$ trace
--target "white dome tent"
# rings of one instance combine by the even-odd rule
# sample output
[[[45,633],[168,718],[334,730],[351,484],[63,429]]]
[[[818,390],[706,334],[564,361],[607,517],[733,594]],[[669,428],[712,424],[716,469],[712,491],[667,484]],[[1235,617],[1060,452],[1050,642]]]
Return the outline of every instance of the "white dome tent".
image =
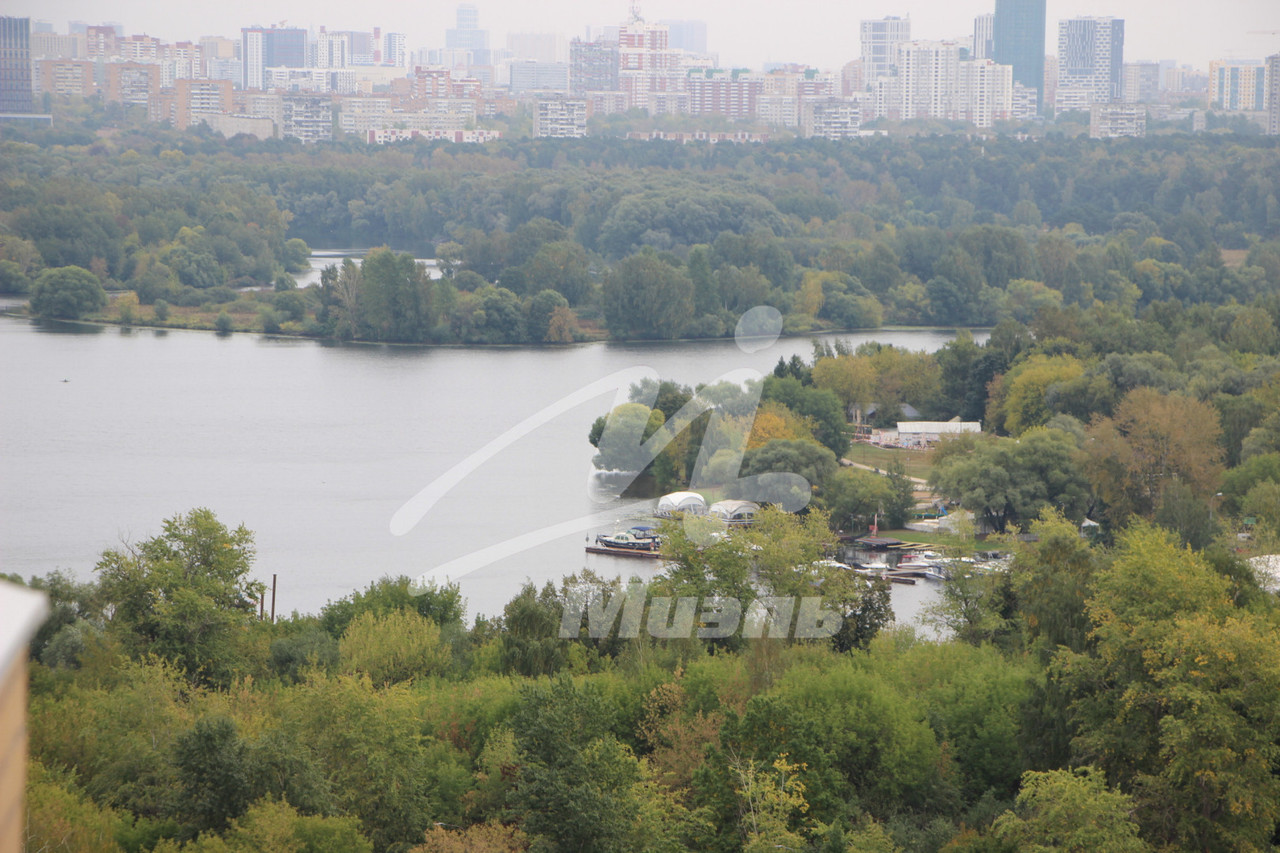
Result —
[[[669,518],[677,514],[686,514],[699,516],[707,514],[707,504],[704,498],[698,493],[687,491],[681,491],[668,494],[661,497],[658,502],[655,512],[656,517]]]
[[[725,522],[728,526],[735,527],[748,526],[754,522],[755,516],[760,510],[760,505],[752,501],[740,500],[723,500],[710,505],[709,513]]]

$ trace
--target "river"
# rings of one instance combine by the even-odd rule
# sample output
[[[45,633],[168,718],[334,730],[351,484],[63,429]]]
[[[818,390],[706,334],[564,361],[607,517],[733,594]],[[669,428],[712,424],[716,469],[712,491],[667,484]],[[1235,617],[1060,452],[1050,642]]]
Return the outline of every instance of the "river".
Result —
[[[408,500],[470,455],[538,411],[615,372],[642,366],[685,384],[706,382],[735,369],[768,372],[781,356],[812,355],[809,338],[782,339],[762,351],[746,354],[732,341],[649,344],[598,343],[558,348],[443,348],[329,344],[293,338],[54,324],[0,316],[0,569],[27,577],[61,568],[87,579],[101,551],[156,534],[163,519],[196,506],[208,506],[228,525],[244,524],[256,533],[255,577],[267,582],[279,575],[278,613],[311,612],[383,575],[417,575],[486,547],[603,510],[625,516],[625,505],[599,505],[586,487],[592,474],[588,427],[612,402],[608,393],[566,410],[475,468],[404,535],[392,535],[390,520]],[[636,562],[583,554],[586,531],[567,534],[455,577],[473,613],[497,614],[526,579],[540,585],[586,567],[609,576],[637,571]],[[872,339],[913,349],[935,350],[953,336],[945,330],[880,331],[838,336],[855,343]],[[894,587],[895,605],[904,620],[936,593],[921,587]]]

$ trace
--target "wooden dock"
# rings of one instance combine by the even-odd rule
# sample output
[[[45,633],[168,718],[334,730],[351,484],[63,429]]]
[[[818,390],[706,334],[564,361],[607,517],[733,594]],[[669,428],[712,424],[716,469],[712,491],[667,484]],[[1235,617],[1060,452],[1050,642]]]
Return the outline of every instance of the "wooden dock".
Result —
[[[663,555],[657,551],[647,551],[635,549],[628,549],[612,548],[592,545],[588,545],[585,549],[586,553],[608,555],[629,558],[661,559]]]

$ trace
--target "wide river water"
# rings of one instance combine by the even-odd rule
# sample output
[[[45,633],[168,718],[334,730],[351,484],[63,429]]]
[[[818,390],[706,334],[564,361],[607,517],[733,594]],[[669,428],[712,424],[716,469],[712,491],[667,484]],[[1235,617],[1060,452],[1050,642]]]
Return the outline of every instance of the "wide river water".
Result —
[[[27,577],[61,568],[88,579],[101,551],[156,534],[163,519],[196,506],[208,506],[228,525],[244,524],[256,533],[255,577],[268,582],[278,574],[278,613],[311,612],[383,575],[418,575],[515,537],[540,538],[540,532],[602,510],[625,518],[625,504],[600,504],[588,487],[593,449],[586,440],[590,425],[614,400],[608,392],[568,409],[473,468],[403,535],[392,534],[391,518],[416,494],[522,421],[617,371],[644,367],[682,383],[698,384],[742,368],[768,373],[780,356],[812,356],[809,338],[782,339],[764,350],[747,354],[732,341],[650,344],[597,343],[559,348],[443,348],[329,344],[290,338],[41,323],[0,316],[0,569]],[[481,568],[450,574],[460,585],[472,615],[498,613],[526,579],[540,585],[586,567],[606,576],[653,572],[650,563],[584,554],[584,539],[613,525],[604,523],[526,548]],[[954,335],[946,330],[879,331],[838,336],[855,344],[872,339],[912,349],[935,350]],[[909,621],[937,589],[923,583],[893,589],[898,618]]]

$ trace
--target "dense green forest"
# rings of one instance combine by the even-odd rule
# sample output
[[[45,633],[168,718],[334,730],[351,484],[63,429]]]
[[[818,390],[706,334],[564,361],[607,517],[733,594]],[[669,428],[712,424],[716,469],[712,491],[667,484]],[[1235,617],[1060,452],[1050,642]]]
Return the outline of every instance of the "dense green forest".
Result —
[[[31,583],[50,592],[55,611],[32,644],[27,850],[293,851],[768,851],[1263,850],[1273,846],[1280,817],[1279,608],[1241,560],[1220,547],[1194,552],[1158,526],[1134,521],[1107,547],[1081,538],[1074,523],[1046,510],[1006,572],[958,577],[948,585],[934,618],[951,633],[944,642],[891,626],[887,589],[826,567],[819,559],[830,542],[825,515],[766,512],[758,525],[705,548],[693,545],[677,523],[666,527],[672,566],[649,589],[640,637],[582,628],[561,639],[562,614],[587,596],[621,595],[620,588],[585,576],[519,593],[499,616],[464,626],[456,587],[411,588],[408,579],[384,579],[309,616],[259,621],[251,534],[197,510],[168,519],[159,535],[103,556],[90,583],[55,574]],[[671,596],[722,597],[811,593],[815,584],[846,619],[838,635],[817,640],[745,639],[738,634],[665,638]]]
[[[131,127],[101,127],[101,118],[44,130],[6,128],[0,138],[0,290],[33,293],[32,311],[49,316],[100,315],[117,321],[248,329],[374,340],[445,343],[565,342],[595,336],[661,339],[728,335],[741,312],[764,303],[784,313],[788,332],[875,327],[883,323],[983,326],[1008,318],[1029,323],[1042,307],[1110,305],[1133,312],[1158,302],[1248,304],[1273,289],[1280,264],[1280,146],[1271,138],[1216,134],[1102,142],[1051,134],[1039,140],[953,136],[878,137],[845,144],[803,139],[760,145],[690,145],[610,139],[501,141],[480,147],[418,142],[376,147],[345,140],[314,146]],[[332,270],[321,287],[288,293],[310,247],[379,247],[440,261],[438,281],[409,261],[378,260]],[[70,266],[89,271],[106,291],[124,291],[124,300],[106,309],[98,292],[60,300]],[[240,285],[265,286],[278,292],[244,293]]]

